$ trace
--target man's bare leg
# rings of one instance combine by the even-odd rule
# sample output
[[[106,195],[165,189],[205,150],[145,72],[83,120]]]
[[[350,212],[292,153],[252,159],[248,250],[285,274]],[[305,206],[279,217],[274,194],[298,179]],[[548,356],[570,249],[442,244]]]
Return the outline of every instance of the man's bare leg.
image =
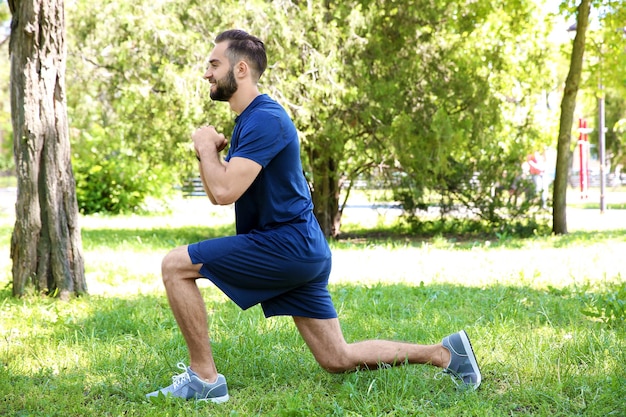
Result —
[[[392,365],[401,365],[405,363],[428,364],[444,368],[450,363],[450,352],[442,344],[430,345],[423,345],[401,342],[381,340],[369,340],[350,344],[346,343],[341,330],[338,319],[315,319],[300,317],[293,317],[295,324],[317,361],[323,368],[332,373],[352,371],[364,366],[373,369],[385,364]]]
[[[218,375],[211,348],[208,330],[206,306],[195,280],[200,277],[199,270],[201,265],[193,265],[187,251],[187,246],[181,246],[168,253],[162,263],[162,276],[170,306],[187,345],[190,357],[190,367],[200,377],[209,382],[214,382]]]

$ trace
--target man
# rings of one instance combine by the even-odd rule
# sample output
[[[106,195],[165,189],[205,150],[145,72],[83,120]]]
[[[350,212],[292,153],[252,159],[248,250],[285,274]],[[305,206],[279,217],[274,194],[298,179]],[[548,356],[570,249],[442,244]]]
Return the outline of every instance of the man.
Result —
[[[309,189],[302,172],[297,134],[294,124],[280,105],[259,91],[257,83],[267,65],[265,49],[262,41],[240,30],[229,30],[217,36],[204,78],[211,83],[210,95],[213,100],[227,101],[237,116],[229,150],[224,161],[218,155],[228,142],[213,126],[202,127],[192,134],[192,138],[199,163],[200,175],[207,195],[214,204],[225,205],[235,203],[237,235],[209,240],[177,248],[167,254],[162,263],[163,281],[171,308],[186,342],[190,357],[190,367],[179,364],[184,373],[173,377],[173,384],[146,396],[151,397],[161,394],[220,403],[229,399],[225,377],[218,373],[213,357],[208,332],[206,307],[196,284],[198,278],[208,278],[244,310],[260,303],[266,316],[291,315],[296,326],[318,363],[326,370],[334,373],[408,363],[431,364],[442,368],[468,386],[476,388],[481,384],[481,375],[467,335],[464,331],[448,336],[438,345],[420,345],[402,342],[374,340],[348,344],[344,339],[327,287],[331,264],[331,255],[326,239],[315,218]]]

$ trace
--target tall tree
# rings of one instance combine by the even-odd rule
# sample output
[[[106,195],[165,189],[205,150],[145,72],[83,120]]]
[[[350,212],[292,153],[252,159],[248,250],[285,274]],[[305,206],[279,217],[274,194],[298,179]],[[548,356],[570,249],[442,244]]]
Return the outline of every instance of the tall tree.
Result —
[[[8,0],[12,18],[9,48],[11,60],[11,100],[14,150],[17,178],[16,220],[11,242],[11,256],[13,263],[13,295],[21,296],[29,288],[66,299],[73,293],[85,293],[87,289],[85,276],[74,179],[70,159],[65,87],[65,62],[66,58],[64,0]]]
[[[567,234],[566,205],[566,198],[569,167],[569,156],[572,138],[572,130],[574,113],[576,105],[576,98],[580,83],[583,64],[583,58],[585,47],[585,42],[591,5],[591,0],[581,0],[577,8],[577,15],[576,34],[573,44],[569,72],[566,79],[562,101],[557,149],[557,157],[556,170],[553,193],[553,233],[558,234]]]

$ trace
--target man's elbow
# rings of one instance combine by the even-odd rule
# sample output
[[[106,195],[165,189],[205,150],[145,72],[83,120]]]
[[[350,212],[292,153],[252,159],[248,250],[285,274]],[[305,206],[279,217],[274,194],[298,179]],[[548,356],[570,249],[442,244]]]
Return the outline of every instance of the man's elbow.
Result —
[[[223,199],[215,199],[214,203],[212,204],[224,206],[229,205],[235,202],[229,200]]]
[[[207,193],[207,196],[212,204],[215,205],[217,205],[218,204],[214,197],[211,195]]]
[[[217,205],[221,205],[223,206],[232,204],[238,199],[226,190],[225,190],[221,192],[220,191],[213,193],[213,203]]]

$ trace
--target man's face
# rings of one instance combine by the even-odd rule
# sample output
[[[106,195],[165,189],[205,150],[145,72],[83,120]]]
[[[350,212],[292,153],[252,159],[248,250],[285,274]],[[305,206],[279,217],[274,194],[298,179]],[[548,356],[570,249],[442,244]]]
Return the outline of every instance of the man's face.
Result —
[[[234,94],[237,90],[238,86],[235,78],[233,68],[230,68],[226,75],[220,79],[214,80],[209,80],[212,84],[210,92],[210,96],[212,100],[217,101],[229,101]]]
[[[225,41],[216,45],[209,58],[209,64],[203,77],[211,83],[210,96],[213,101],[229,101],[238,88],[237,82],[234,73],[234,69],[225,55],[225,51],[228,45]]]

